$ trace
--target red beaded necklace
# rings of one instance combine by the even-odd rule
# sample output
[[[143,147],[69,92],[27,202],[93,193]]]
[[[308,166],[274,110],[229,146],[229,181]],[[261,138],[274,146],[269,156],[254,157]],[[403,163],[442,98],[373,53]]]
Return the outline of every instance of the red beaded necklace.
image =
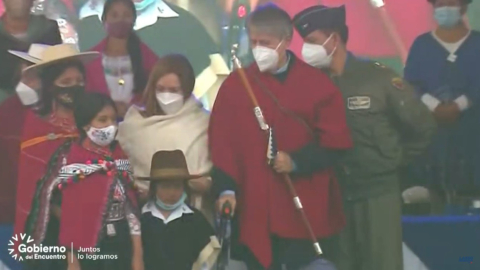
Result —
[[[128,173],[125,171],[121,173],[117,172],[114,160],[110,158],[104,160],[100,159],[96,160],[88,160],[84,163],[88,165],[96,164],[100,165],[104,168],[99,172],[106,174],[110,177],[114,175],[115,172],[120,177],[124,177],[128,180]],[[85,179],[85,174],[84,172],[80,170],[74,175],[66,179],[63,179],[58,185],[58,189],[61,190],[65,187],[74,183],[77,183],[82,180]]]
[[[127,171],[119,171],[117,170],[115,161],[112,157],[112,152],[106,147],[100,147],[96,145],[88,138],[87,138],[82,142],[82,146],[87,150],[99,154],[105,158],[99,159],[87,160],[84,164],[90,165],[95,164],[100,165],[103,167],[100,172],[105,174],[110,177],[115,175],[117,178],[121,179],[123,183],[125,183],[129,186],[136,190],[136,186],[134,182]],[[67,186],[72,184],[77,183],[85,178],[85,175],[83,171],[79,171],[79,172],[72,176],[66,179],[63,179],[59,185],[58,184],[58,189],[61,190]]]

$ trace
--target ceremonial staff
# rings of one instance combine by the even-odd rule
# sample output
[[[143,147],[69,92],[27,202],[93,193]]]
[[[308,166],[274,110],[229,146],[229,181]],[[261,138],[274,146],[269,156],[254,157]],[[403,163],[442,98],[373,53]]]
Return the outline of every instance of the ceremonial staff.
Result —
[[[271,164],[275,158],[277,153],[275,142],[275,138],[273,133],[273,129],[267,124],[262,111],[260,107],[257,99],[254,93],[250,83],[240,61],[236,56],[236,51],[237,45],[232,46],[232,56],[234,64],[237,69],[244,86],[254,106],[254,113],[256,117],[260,127],[262,130],[268,132],[268,144],[267,155],[268,163]],[[305,213],[300,199],[298,196],[294,186],[290,177],[288,174],[282,174],[283,178],[292,197],[296,208],[300,214],[304,225],[308,232],[310,237],[313,244],[314,249],[317,255],[321,255],[323,253],[315,235],[308,219]]]

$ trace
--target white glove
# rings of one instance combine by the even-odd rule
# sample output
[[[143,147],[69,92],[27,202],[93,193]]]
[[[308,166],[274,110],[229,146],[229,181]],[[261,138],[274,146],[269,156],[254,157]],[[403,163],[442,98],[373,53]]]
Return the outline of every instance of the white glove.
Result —
[[[407,189],[403,191],[402,196],[404,203],[409,204],[418,203],[429,202],[430,200],[430,194],[428,189],[424,187],[419,186],[415,186]]]

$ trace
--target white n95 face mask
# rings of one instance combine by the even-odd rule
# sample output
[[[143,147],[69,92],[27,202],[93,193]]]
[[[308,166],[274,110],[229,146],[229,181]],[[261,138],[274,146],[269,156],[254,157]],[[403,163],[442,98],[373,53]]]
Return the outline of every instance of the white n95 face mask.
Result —
[[[277,65],[279,60],[279,56],[277,51],[274,49],[269,48],[261,46],[256,46],[256,47],[252,49],[252,52],[260,71],[263,72],[268,71],[274,69]]]
[[[261,72],[269,71],[273,71],[277,66],[279,61],[279,55],[277,51],[277,50],[283,42],[283,39],[277,46],[275,49],[272,49],[267,47],[261,46],[257,46],[254,48],[252,50],[253,55],[258,67]]]
[[[19,82],[16,88],[16,92],[19,98],[23,105],[28,106],[34,105],[35,104],[39,102],[39,96],[37,92],[33,89],[27,85],[21,82]]]
[[[333,54],[335,53],[336,47],[334,49],[331,54],[328,54],[326,49],[324,45],[331,39],[332,35],[321,45],[309,43],[304,43],[302,49],[302,56],[305,62],[312,66],[319,68],[325,68],[330,66],[333,58]]]
[[[158,92],[160,93],[156,93],[156,97],[159,104],[159,105],[164,112],[165,114],[169,115],[174,114],[181,110],[184,104],[183,95],[177,93],[163,92]]]

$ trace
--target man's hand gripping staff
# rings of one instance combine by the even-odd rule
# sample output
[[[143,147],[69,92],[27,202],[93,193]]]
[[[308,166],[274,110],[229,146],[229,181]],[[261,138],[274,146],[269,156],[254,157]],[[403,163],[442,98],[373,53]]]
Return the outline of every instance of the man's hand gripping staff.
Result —
[[[246,90],[254,106],[254,113],[261,129],[268,132],[268,138],[267,161],[275,170],[277,173],[281,173],[283,176],[288,189],[293,199],[296,208],[300,214],[302,221],[310,236],[315,252],[319,255],[323,254],[321,248],[305,213],[300,199],[298,196],[289,174],[292,168],[292,162],[288,155],[288,154],[278,151],[273,130],[266,122],[261,109],[249,81],[245,73],[239,60],[235,54],[235,44],[232,53],[233,61],[237,69]],[[227,202],[231,203],[234,208],[235,204],[235,198],[231,195],[222,196],[222,197],[219,201],[220,206]]]

